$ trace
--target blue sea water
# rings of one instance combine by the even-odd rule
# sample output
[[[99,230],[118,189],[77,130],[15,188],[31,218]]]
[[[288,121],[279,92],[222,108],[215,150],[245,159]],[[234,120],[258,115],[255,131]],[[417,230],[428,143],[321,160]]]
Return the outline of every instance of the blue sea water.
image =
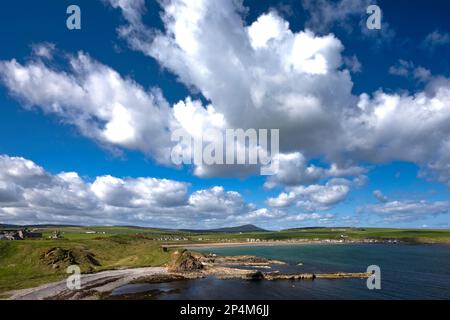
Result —
[[[298,281],[266,281],[254,282],[242,280],[219,280],[214,278],[158,284],[138,285],[121,288],[118,293],[142,292],[158,288],[167,294],[158,295],[158,299],[217,299],[221,300],[234,299],[290,299],[437,299],[450,299],[450,246],[441,245],[333,245],[312,244],[308,245],[276,246],[264,247],[200,248],[195,251],[229,256],[236,255],[253,255],[287,262],[286,266],[281,266],[277,269],[284,272],[365,272],[370,265],[378,265],[381,269],[381,290],[368,290],[365,279]]]

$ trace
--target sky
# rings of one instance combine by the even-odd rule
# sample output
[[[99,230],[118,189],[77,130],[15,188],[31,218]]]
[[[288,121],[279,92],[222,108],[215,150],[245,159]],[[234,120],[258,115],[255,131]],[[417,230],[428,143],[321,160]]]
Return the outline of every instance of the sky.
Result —
[[[153,227],[184,228],[211,228],[253,224],[272,230],[313,226],[341,226],[450,229],[450,26],[448,1],[296,0],[167,0],[163,1],[125,0],[49,0],[33,1],[3,1],[0,14],[0,224],[135,225]],[[188,152],[190,148],[171,140],[172,133],[181,128],[194,138],[237,128],[246,129],[278,129],[280,134],[279,170],[273,176],[262,176],[258,165],[209,165],[202,163],[175,165],[171,158],[173,151]],[[367,29],[367,7],[377,4],[382,11],[381,30]],[[66,25],[69,5],[78,5],[81,11],[81,30],[69,30]]]

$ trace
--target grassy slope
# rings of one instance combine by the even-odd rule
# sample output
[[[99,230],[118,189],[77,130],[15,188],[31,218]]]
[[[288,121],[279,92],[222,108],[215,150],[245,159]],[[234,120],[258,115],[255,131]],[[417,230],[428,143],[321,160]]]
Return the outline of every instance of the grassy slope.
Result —
[[[70,240],[0,241],[0,292],[16,289],[31,287],[65,278],[67,275],[64,270],[52,269],[52,267],[45,264],[40,258],[42,253],[54,247],[59,247],[64,249],[83,248],[93,253],[96,259],[100,262],[101,266],[94,267],[94,271],[99,271],[118,268],[128,268],[152,266],[160,266],[166,264],[169,260],[169,253],[164,253],[157,242],[141,239],[135,239],[120,237],[112,237],[99,240],[88,239]],[[82,270],[87,270],[90,265],[81,265]]]

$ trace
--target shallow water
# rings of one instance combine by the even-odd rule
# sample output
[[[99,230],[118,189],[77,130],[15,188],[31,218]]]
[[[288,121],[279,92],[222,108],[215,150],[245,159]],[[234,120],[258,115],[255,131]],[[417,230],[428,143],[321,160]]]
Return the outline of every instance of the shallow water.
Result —
[[[195,251],[223,255],[252,255],[285,261],[287,265],[273,268],[284,272],[365,272],[369,265],[378,265],[381,269],[381,290],[368,290],[365,279],[334,280],[254,282],[242,280],[220,280],[213,278],[157,284],[128,285],[115,290],[112,295],[136,294],[136,298],[148,292],[158,290],[151,298],[158,299],[265,299],[450,299],[450,245],[318,245],[308,245],[276,246],[266,247],[200,248]]]

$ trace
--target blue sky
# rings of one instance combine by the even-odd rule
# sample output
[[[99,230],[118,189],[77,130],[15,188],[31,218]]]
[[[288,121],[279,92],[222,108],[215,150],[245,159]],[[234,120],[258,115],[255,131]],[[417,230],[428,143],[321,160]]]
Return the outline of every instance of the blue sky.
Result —
[[[450,124],[450,40],[449,3],[442,1],[427,2],[350,0],[328,1],[287,0],[281,1],[226,1],[185,3],[181,0],[172,0],[161,6],[155,1],[18,1],[3,3],[0,12],[0,148],[0,223],[130,224],[151,226],[203,228],[251,223],[273,229],[308,226],[357,226],[450,228]],[[167,159],[167,128],[193,126],[187,115],[191,111],[204,126],[215,124],[211,115],[223,117],[225,123],[219,128],[279,128],[282,147],[281,174],[266,178],[239,166],[232,166],[223,171],[219,168],[174,167]],[[376,3],[383,10],[382,30],[368,30],[365,26],[367,5]],[[66,8],[72,4],[78,4],[82,13],[82,30],[68,30]],[[127,118],[131,137],[124,139],[122,120]]]

